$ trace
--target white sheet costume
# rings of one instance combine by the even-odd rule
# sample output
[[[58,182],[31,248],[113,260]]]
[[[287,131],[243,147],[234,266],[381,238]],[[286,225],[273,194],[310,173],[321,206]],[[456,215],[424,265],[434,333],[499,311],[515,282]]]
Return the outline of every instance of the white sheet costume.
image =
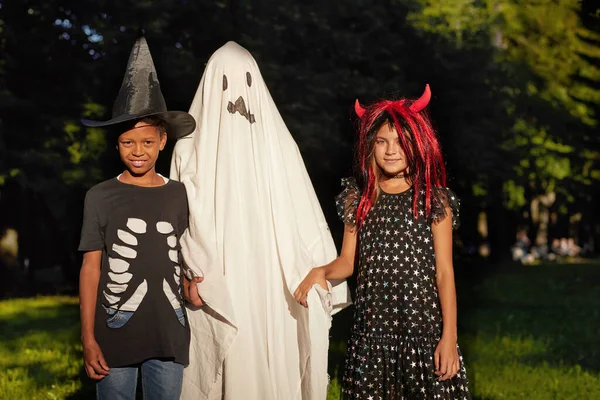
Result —
[[[336,257],[336,250],[321,209],[297,146],[278,112],[253,57],[243,48],[230,41],[212,55],[208,63],[190,110],[198,123],[194,133],[178,141],[173,152],[171,177],[185,183],[190,207],[190,228],[181,240],[184,259],[192,270],[205,277],[197,290],[208,306],[188,313],[192,334],[189,365],[184,372],[183,399],[272,400],[326,399],[328,335],[333,313],[349,304],[349,292],[345,282],[339,282],[329,293],[316,285],[308,297],[309,308],[305,309],[294,301],[292,294],[311,268],[328,263]]]

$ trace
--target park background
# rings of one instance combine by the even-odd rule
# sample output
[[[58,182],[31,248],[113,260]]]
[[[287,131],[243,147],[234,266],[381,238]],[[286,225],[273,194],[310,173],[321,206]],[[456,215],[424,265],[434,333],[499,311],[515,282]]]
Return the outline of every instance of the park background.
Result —
[[[118,173],[120,166],[114,146],[100,129],[83,128],[79,118],[108,119],[133,42],[141,29],[145,31],[169,109],[188,110],[209,56],[228,40],[235,40],[253,54],[276,103],[300,149],[335,238],[340,245],[342,227],[335,214],[334,197],[340,190],[340,178],[351,173],[355,128],[352,106],[357,96],[364,103],[395,94],[417,98],[428,82],[434,94],[429,108],[442,142],[452,187],[462,200],[461,227],[457,235],[455,264],[459,304],[459,342],[463,350],[474,399],[600,399],[600,212],[598,206],[600,199],[600,6],[596,0],[303,0],[118,0],[0,0],[0,337],[0,399],[93,399],[93,386],[82,372],[76,289],[81,256],[76,252],[86,189]],[[352,308],[335,316],[330,353],[330,399],[337,398]],[[158,171],[168,175],[172,142],[159,160]]]

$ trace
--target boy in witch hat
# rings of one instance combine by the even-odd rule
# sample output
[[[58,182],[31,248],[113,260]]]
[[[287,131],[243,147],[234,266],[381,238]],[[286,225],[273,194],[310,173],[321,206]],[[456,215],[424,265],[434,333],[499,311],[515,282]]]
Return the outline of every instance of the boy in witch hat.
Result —
[[[195,128],[195,119],[189,113],[167,110],[146,40],[142,36],[136,42],[131,52],[122,86],[114,104],[112,118],[107,121],[81,120],[84,125],[92,127],[106,127],[117,136],[117,148],[126,169],[119,176],[98,184],[88,191],[85,201],[83,225],[79,250],[84,253],[80,277],[80,299],[82,336],[85,370],[89,377],[97,380],[97,399],[135,399],[137,375],[140,369],[145,399],[179,399],[184,367],[188,362],[190,333],[182,295],[182,266],[179,238],[188,226],[188,213],[186,192],[183,184],[163,177],[155,171],[156,161],[168,138],[174,139],[190,134]]]

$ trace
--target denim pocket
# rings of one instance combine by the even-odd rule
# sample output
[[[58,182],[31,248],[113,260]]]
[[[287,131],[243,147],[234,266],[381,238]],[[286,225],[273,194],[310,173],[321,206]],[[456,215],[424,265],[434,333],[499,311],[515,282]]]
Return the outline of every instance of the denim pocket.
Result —
[[[126,324],[130,320],[134,313],[135,312],[129,311],[122,311],[107,307],[103,306],[109,316],[107,320],[107,326],[110,328],[120,328]]]
[[[182,326],[186,327],[186,323],[185,314],[183,308],[180,307],[180,308],[175,309],[175,313],[176,313],[178,319]]]

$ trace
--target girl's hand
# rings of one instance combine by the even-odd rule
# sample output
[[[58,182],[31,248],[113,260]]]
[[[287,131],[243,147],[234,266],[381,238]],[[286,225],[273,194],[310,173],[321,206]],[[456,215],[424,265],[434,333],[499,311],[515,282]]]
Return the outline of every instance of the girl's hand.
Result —
[[[434,355],[434,361],[436,370],[435,373],[439,378],[440,381],[444,381],[453,377],[457,374],[460,369],[460,364],[456,340],[446,338],[442,337],[437,346]]]
[[[109,369],[99,345],[94,339],[83,343],[84,368],[88,377],[96,380],[100,380],[109,374]]]
[[[203,281],[204,277],[195,277],[190,281],[186,278],[184,278],[184,296],[186,301],[192,305],[196,307],[201,307],[205,304],[201,297],[200,297],[198,292],[197,285]]]
[[[326,290],[328,290],[328,286],[325,277],[325,271],[322,267],[318,267],[311,270],[305,278],[300,284],[294,293],[294,297],[297,302],[307,308],[307,294],[312,288],[315,283],[317,283]]]

